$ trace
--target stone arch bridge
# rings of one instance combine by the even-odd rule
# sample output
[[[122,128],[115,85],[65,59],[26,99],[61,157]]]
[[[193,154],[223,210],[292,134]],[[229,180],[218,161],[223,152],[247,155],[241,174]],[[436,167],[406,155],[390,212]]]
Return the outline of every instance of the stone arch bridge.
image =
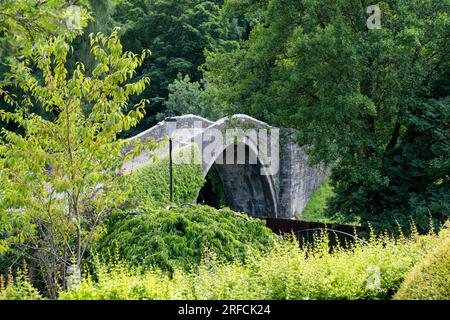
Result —
[[[290,129],[271,127],[267,124],[246,115],[237,115],[226,117],[214,122],[195,115],[186,115],[177,117],[177,130],[173,140],[175,149],[194,144],[198,147],[201,156],[198,160],[201,164],[205,178],[211,170],[215,170],[220,178],[228,205],[231,209],[245,212],[253,216],[292,219],[300,216],[312,194],[328,174],[329,170],[324,165],[314,166],[308,165],[308,158],[304,151],[293,141],[294,130]],[[160,122],[155,126],[129,139],[132,140],[139,139],[143,141],[150,139],[159,142],[166,139],[166,128],[164,122]],[[125,170],[144,164],[153,158],[147,151],[123,166]],[[158,150],[158,156],[168,154],[167,146]]]

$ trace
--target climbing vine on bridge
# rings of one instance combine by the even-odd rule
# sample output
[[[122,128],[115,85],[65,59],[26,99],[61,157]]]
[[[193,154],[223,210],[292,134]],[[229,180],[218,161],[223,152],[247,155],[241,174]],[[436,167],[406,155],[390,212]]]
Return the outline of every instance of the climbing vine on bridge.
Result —
[[[170,188],[169,171],[169,156],[163,156],[156,161],[138,168],[132,174],[134,183],[133,193],[131,197],[131,201],[136,204],[142,206],[148,205],[156,207],[160,206],[163,207],[169,205],[169,192]],[[200,163],[174,163],[173,171],[174,193],[174,204],[192,203],[197,197],[199,191],[205,182],[202,171],[202,167]],[[174,150],[174,158],[178,157],[184,152],[192,152],[195,159],[199,152],[197,148],[192,146],[181,149]]]

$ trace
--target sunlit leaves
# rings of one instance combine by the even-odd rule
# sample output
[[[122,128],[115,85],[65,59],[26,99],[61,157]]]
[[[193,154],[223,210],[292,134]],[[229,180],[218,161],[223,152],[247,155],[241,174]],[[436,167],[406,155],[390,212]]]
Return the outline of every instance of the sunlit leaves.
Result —
[[[123,53],[116,30],[110,36],[99,34],[91,36],[94,56],[98,64],[91,74],[87,74],[82,63],[77,63],[73,72],[67,71],[66,64],[69,47],[63,37],[53,37],[35,47],[29,61],[16,62],[10,80],[22,90],[23,94],[14,100],[4,99],[17,107],[11,111],[0,110],[0,119],[13,122],[23,129],[23,134],[2,129],[0,138],[0,173],[1,215],[0,233],[6,232],[6,238],[3,244],[31,246],[42,254],[57,257],[59,268],[65,268],[74,256],[78,265],[90,244],[100,231],[102,222],[111,209],[125,201],[131,189],[128,177],[118,172],[123,163],[142,148],[153,146],[135,144],[134,149],[127,153],[124,147],[129,142],[117,139],[118,134],[137,125],[144,115],[145,99],[135,105],[128,105],[130,96],[144,92],[148,86],[149,78],[143,78],[133,82],[131,76],[149,55],[149,51],[144,51],[141,55]],[[36,101],[50,116],[43,116],[29,112],[26,106]],[[40,72],[32,72],[29,66],[32,62]]]
[[[73,39],[82,32],[82,28],[87,27],[88,21],[92,19],[88,11],[89,1],[85,0],[74,1],[64,0],[49,0],[45,1],[25,0],[2,0],[0,3],[0,30],[4,44],[1,49],[8,48],[7,55],[27,56],[34,50],[35,46],[45,42],[45,38],[50,35],[57,35],[62,36],[69,40]],[[71,23],[70,19],[75,19],[78,25],[77,28],[71,28]],[[76,10],[71,10],[71,8],[76,8]]]

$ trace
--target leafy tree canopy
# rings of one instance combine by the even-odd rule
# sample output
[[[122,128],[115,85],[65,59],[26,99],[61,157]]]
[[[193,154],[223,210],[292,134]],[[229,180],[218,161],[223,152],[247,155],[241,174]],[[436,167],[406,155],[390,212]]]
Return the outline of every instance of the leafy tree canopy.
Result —
[[[188,75],[194,82],[199,80],[203,76],[197,68],[204,63],[204,49],[223,48],[233,48],[237,44],[233,41],[239,37],[241,30],[236,22],[222,17],[220,9],[223,1],[219,0],[121,0],[116,4],[113,14],[113,20],[123,28],[121,38],[126,49],[136,52],[143,48],[149,48],[152,52],[152,56],[143,66],[140,74],[150,76],[152,80],[152,94],[146,97],[151,99],[151,106],[148,110],[148,115],[141,124],[145,129],[155,122],[155,114],[164,110],[164,102],[169,92],[168,86],[176,79],[178,74]]]
[[[417,200],[421,202],[421,217],[427,212],[439,217],[445,212],[428,201],[427,191],[442,187],[448,190],[449,178],[448,156],[448,100],[428,101],[448,95],[449,27],[449,1],[434,0],[422,1],[415,0],[383,1],[379,3],[382,14],[382,28],[368,30],[366,9],[370,1],[355,2],[344,0],[269,0],[241,2],[239,9],[261,7],[262,19],[252,28],[248,40],[241,43],[239,49],[226,52],[209,52],[205,66],[206,78],[210,84],[219,88],[220,96],[225,102],[225,113],[246,113],[275,125],[298,128],[298,141],[306,147],[313,162],[337,163],[332,183],[336,187],[338,200],[331,210],[347,214],[361,214],[369,221],[373,215],[382,214],[379,208],[388,208],[391,218],[408,217]],[[381,193],[389,194],[397,183],[403,185],[404,190],[395,194],[396,200],[380,199]],[[392,161],[401,162],[403,170],[393,175]],[[420,148],[426,155],[411,150],[411,146],[419,140],[423,142]],[[409,172],[415,166],[423,179],[419,183]],[[402,155],[394,159],[390,156],[395,148]],[[443,193],[439,193],[437,203],[445,204]],[[230,1],[232,7],[237,5],[237,1]],[[395,209],[400,202],[402,207]]]
[[[0,56],[15,55],[19,56],[27,54],[49,35],[57,36],[63,36],[70,40],[81,33],[91,17],[87,9],[90,3],[86,0],[73,1],[65,0],[57,0],[39,1],[33,0],[1,0],[0,5]]]
[[[117,174],[123,163],[139,150],[138,142],[130,152],[123,153],[128,141],[116,139],[119,133],[136,125],[143,116],[144,100],[136,105],[128,105],[129,96],[142,94],[149,82],[148,78],[131,81],[135,71],[149,54],[146,50],[139,55],[123,51],[116,31],[108,37],[101,34],[91,35],[91,51],[97,62],[92,74],[86,74],[83,63],[78,63],[74,71],[69,73],[65,66],[70,47],[63,38],[53,37],[37,46],[30,60],[15,63],[11,82],[18,85],[24,93],[17,97],[6,95],[5,100],[14,107],[13,111],[0,110],[0,119],[16,123],[24,132],[18,133],[2,128],[0,134],[0,253],[16,249],[38,267],[51,297],[55,297],[58,289],[64,282],[67,268],[73,265],[78,269],[90,245],[102,230],[102,223],[112,208],[116,207],[126,200],[131,187],[126,175]],[[41,116],[29,110],[37,102],[49,116]],[[39,71],[38,77],[34,75],[27,63],[34,63]]]

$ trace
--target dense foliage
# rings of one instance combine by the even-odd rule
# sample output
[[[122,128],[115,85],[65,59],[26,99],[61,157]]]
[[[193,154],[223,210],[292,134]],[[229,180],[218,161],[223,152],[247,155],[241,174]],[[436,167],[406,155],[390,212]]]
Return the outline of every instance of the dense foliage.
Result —
[[[143,206],[163,207],[169,205],[170,199],[170,195],[169,156],[165,155],[154,162],[138,167],[131,172],[133,184],[133,191],[129,200],[136,205]],[[196,199],[199,191],[205,181],[200,163],[174,163],[173,165],[173,200],[174,204],[193,203]],[[183,148],[177,149],[173,152],[174,162],[175,162],[177,157],[182,157],[186,154],[193,159],[198,158],[198,148],[194,145]]]
[[[423,261],[416,266],[408,276],[394,298],[404,300],[410,299],[417,300],[450,300],[450,236],[447,236],[442,242],[427,255]]]
[[[0,254],[8,250],[17,250],[33,263],[39,270],[51,296],[55,297],[59,286],[64,285],[66,270],[71,265],[79,267],[90,245],[99,231],[106,216],[113,208],[126,200],[130,187],[126,176],[116,174],[122,164],[141,150],[138,144],[129,152],[122,152],[129,142],[117,139],[117,134],[134,126],[143,116],[144,100],[136,105],[128,105],[129,96],[142,94],[150,80],[146,77],[132,83],[131,77],[149,53],[145,51],[140,55],[123,51],[117,33],[113,32],[109,37],[99,34],[91,36],[91,51],[98,64],[90,74],[85,72],[84,65],[80,62],[72,73],[67,70],[66,63],[70,47],[64,38],[54,37],[37,46],[30,61],[16,62],[12,81],[24,92],[20,97],[8,96],[4,99],[13,107],[13,111],[0,110],[0,119],[14,123],[22,129],[22,133],[1,128],[0,136]],[[46,114],[42,116],[31,111],[29,106],[39,105]],[[32,62],[40,74],[36,76],[29,66]]]
[[[385,238],[373,238],[369,245],[359,242],[349,250],[337,248],[330,254],[327,238],[319,237],[313,246],[299,248],[297,243],[285,242],[268,253],[256,254],[245,263],[237,262],[229,264],[215,261],[213,257],[206,260],[195,273],[188,273],[178,270],[170,277],[158,270],[150,270],[144,273],[130,271],[126,266],[118,264],[100,267],[94,278],[89,276],[77,289],[63,293],[60,299],[388,299],[392,297],[415,264],[421,260],[431,248],[441,241],[440,237],[433,235],[396,240]]]
[[[41,300],[42,296],[38,290],[34,287],[32,285],[29,280],[29,277],[26,266],[23,266],[19,271],[16,277],[13,276],[11,267],[10,269],[6,281],[3,275],[0,275],[0,300]]]
[[[204,61],[203,50],[208,49],[214,49],[233,46],[233,42],[227,41],[239,37],[239,28],[231,21],[221,19],[220,11],[223,0],[119,0],[112,14],[115,23],[122,27],[123,32],[121,38],[127,50],[138,51],[142,48],[149,48],[152,52],[152,56],[144,65],[139,75],[149,76],[152,80],[152,92],[145,97],[150,99],[151,103],[147,111],[147,116],[141,124],[141,128],[146,128],[155,123],[155,113],[164,111],[164,102],[168,95],[168,87],[177,77],[179,73],[189,76],[193,81],[198,81],[202,76],[198,68]]]
[[[411,220],[423,231],[430,227],[430,218],[434,219],[436,228],[437,221],[445,222],[450,216],[450,129],[448,125],[450,121],[450,98],[445,99],[424,101],[410,108],[408,118],[404,122],[407,127],[399,144],[384,155],[381,159],[379,173],[387,181],[382,184],[374,184],[362,186],[346,180],[349,167],[345,168],[340,167],[335,170],[333,177],[336,182],[336,192],[338,196],[330,200],[329,209],[331,214],[337,212],[346,213],[345,208],[353,208],[345,215],[349,217],[353,215],[359,216],[365,221],[369,221],[380,230],[389,229],[394,229],[397,223],[406,228]]]
[[[91,49],[89,36],[91,33],[95,34],[99,32],[106,34],[110,34],[115,29],[116,25],[112,18],[112,11],[114,7],[114,3],[110,0],[88,0],[91,19],[81,34],[74,38],[71,43],[73,50],[69,57],[70,68],[75,68],[76,62],[79,61],[83,61],[85,67],[87,72],[91,72],[95,68],[96,64],[95,58],[93,56],[90,51]],[[142,51],[142,49],[135,53]]]
[[[197,266],[205,255],[213,255],[222,261],[242,261],[255,251],[266,251],[274,244],[276,237],[270,229],[266,228],[263,221],[250,219],[244,215],[225,209],[219,210],[206,206],[190,206],[174,207],[169,210],[165,209],[140,208],[136,210],[119,213],[110,217],[107,233],[97,246],[101,257],[113,256],[117,252],[120,258],[132,265],[147,268],[154,266],[169,272],[180,269],[187,271]]]
[[[76,36],[81,34],[91,18],[87,8],[89,1],[85,0],[74,1],[70,0],[49,0],[45,1],[25,0],[2,0],[0,4],[0,60],[14,57],[21,58],[30,54],[34,48],[35,44],[45,41],[47,36],[62,36],[68,39],[72,39]]]
[[[239,49],[226,52],[209,52],[205,68],[209,86],[217,87],[227,113],[246,113],[274,125],[297,128],[299,142],[305,145],[313,162],[337,163],[332,178],[337,198],[330,205],[330,214],[362,215],[363,222],[372,222],[378,229],[395,228],[396,220],[403,224],[411,217],[416,220],[420,229],[425,229],[424,221],[431,215],[438,220],[448,217],[448,193],[450,181],[449,158],[448,98],[449,45],[450,37],[449,0],[407,0],[379,2],[382,15],[382,28],[369,30],[366,26],[366,8],[371,1],[325,0],[269,0],[265,1],[230,1],[228,6],[249,12],[258,6],[262,18],[253,27],[247,40],[242,42]],[[417,150],[411,148],[419,142]]]
[[[218,98],[218,91],[216,87],[208,86],[208,83],[204,81],[199,81],[191,82],[189,76],[182,77],[179,73],[178,77],[168,86],[169,95],[166,102],[167,114],[177,115],[192,114],[201,116],[213,121],[217,120],[223,116],[223,110],[225,107],[221,105],[225,102]]]
[[[32,55],[38,46],[44,44],[49,36],[58,36],[70,41],[83,33],[83,29],[92,18],[88,9],[89,1],[85,0],[74,1],[70,0],[50,0],[46,1],[26,0],[5,0],[0,2],[0,109],[11,110],[15,109],[6,101],[10,96],[23,94],[22,90],[18,88],[11,82],[15,69],[14,65],[18,61],[23,61]],[[16,125],[0,120],[0,127],[7,127],[14,130],[18,129]],[[42,114],[43,110],[37,105],[29,106],[35,113]]]

